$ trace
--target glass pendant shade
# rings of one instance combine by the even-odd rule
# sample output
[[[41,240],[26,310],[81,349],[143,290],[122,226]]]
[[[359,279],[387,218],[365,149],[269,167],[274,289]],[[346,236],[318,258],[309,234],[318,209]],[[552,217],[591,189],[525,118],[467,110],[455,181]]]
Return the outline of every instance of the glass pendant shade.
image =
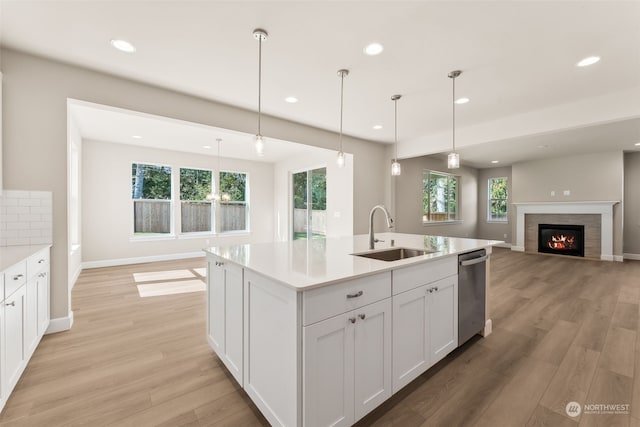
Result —
[[[345,157],[344,152],[340,151],[337,156],[336,162],[338,167],[340,168],[344,167],[345,163]]]
[[[399,162],[395,161],[394,161],[391,166],[391,175],[393,176],[397,176],[401,175],[401,166]]]
[[[460,161],[459,154],[456,152],[452,152],[448,154],[448,168],[451,169],[456,169],[460,167]]]
[[[256,135],[255,140],[255,149],[258,156],[263,156],[264,154],[264,139],[262,135]]]

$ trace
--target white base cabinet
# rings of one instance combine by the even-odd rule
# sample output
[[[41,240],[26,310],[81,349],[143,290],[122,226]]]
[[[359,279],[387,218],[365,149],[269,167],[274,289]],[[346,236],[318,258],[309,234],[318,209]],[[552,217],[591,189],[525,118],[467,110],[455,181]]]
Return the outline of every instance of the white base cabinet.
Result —
[[[391,298],[383,300],[343,314],[304,327],[303,339],[304,357],[303,365],[304,401],[304,426],[350,426],[391,396]]]
[[[49,294],[49,247],[36,253],[8,268],[0,276],[0,286],[2,290],[0,296],[5,295],[1,302],[0,317],[0,411],[15,387],[49,324],[49,307],[50,303]]]
[[[393,393],[398,391],[448,354],[457,347],[457,321],[458,317],[457,304],[458,300],[457,291],[457,275],[392,296],[393,298]]]
[[[240,267],[220,259],[208,261],[208,292],[207,296],[208,306],[208,321],[207,330],[209,343],[239,384],[243,385],[243,291],[243,271]]]

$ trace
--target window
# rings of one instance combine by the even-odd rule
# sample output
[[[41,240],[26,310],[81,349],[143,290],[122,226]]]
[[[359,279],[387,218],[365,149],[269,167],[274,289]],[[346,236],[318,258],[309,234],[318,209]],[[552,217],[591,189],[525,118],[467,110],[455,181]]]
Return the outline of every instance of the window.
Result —
[[[221,172],[219,173],[221,199],[220,204],[220,232],[237,231],[243,231],[248,230],[248,189],[247,174],[236,172]]]
[[[508,197],[508,178],[504,177],[497,178],[490,178],[488,181],[488,213],[487,222],[508,222],[508,205],[507,201]]]
[[[458,220],[458,185],[459,177],[445,173],[425,170],[423,174],[423,223],[434,222],[453,221]]]
[[[206,170],[180,168],[180,190],[181,212],[181,233],[202,232],[212,232],[213,217],[212,202],[206,199],[207,194],[212,193],[212,171]]]
[[[171,192],[172,172],[171,167],[139,163],[132,163],[132,193],[134,216],[134,234],[137,236],[157,234],[171,234]]]

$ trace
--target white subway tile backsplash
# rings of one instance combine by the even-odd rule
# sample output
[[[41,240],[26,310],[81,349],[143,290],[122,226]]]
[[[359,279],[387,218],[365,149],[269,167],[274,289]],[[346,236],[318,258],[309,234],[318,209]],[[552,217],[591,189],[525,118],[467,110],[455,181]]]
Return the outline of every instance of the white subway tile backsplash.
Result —
[[[36,244],[52,244],[52,193],[47,191],[26,191],[4,190],[0,200],[0,246],[6,246]]]
[[[31,206],[30,209],[30,213],[34,214],[51,215],[52,211],[52,207],[50,206]]]

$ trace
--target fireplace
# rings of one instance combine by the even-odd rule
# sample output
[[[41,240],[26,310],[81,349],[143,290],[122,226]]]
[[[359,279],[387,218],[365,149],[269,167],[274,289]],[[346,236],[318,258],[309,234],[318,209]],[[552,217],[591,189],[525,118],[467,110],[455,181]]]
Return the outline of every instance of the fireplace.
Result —
[[[584,225],[538,224],[538,252],[584,257]]]

